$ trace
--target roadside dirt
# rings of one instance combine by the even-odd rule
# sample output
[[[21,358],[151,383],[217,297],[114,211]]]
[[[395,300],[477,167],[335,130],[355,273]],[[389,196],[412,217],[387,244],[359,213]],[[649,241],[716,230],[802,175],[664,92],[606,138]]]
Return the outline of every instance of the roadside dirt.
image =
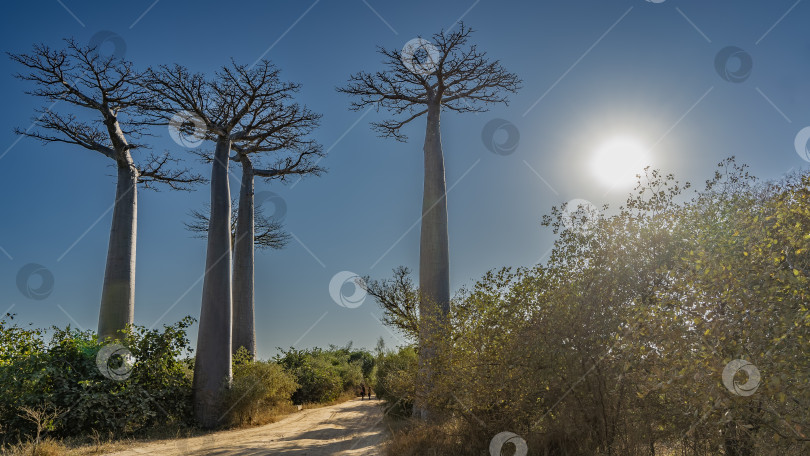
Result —
[[[380,447],[388,435],[383,423],[382,401],[354,399],[337,405],[301,411],[274,423],[254,428],[219,432],[197,437],[152,443],[109,454],[117,456],[160,455],[171,456],[194,455],[235,456],[281,455],[292,456],[325,456],[329,455],[350,456],[363,456],[380,455]]]

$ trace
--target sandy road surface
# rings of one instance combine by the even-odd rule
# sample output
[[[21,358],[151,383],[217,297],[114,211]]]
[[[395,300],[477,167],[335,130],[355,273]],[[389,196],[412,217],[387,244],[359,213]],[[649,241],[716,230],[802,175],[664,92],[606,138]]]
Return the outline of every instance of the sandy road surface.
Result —
[[[152,443],[111,454],[115,456],[159,455],[172,456],[187,455],[244,456],[273,455],[298,456],[324,456],[328,455],[351,456],[367,456],[380,454],[379,447],[386,437],[386,431],[382,422],[381,401],[358,399],[332,406],[301,411],[274,423],[259,427],[241,430],[225,431],[197,437]]]

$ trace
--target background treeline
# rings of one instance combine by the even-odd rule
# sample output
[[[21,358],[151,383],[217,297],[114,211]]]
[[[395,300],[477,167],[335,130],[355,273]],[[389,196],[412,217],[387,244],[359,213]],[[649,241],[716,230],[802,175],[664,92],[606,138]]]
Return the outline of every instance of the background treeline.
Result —
[[[55,438],[83,442],[143,436],[195,433],[191,406],[193,358],[185,330],[194,322],[190,317],[156,331],[133,325],[120,341],[126,350],[108,357],[98,355],[105,346],[93,332],[55,328],[47,330],[18,326],[8,314],[0,322],[0,449],[20,448],[20,443]],[[272,360],[255,360],[243,347],[234,356],[233,379],[227,392],[227,408],[218,424],[223,427],[267,423],[277,416],[295,410],[293,404],[326,403],[355,396],[361,384],[373,385],[377,359],[369,350],[355,349],[350,344],[344,347],[331,346],[327,349],[284,350]]]
[[[492,437],[507,430],[526,440],[530,455],[810,455],[810,314],[808,307],[810,228],[810,173],[790,176],[775,182],[757,181],[731,159],[723,161],[703,190],[687,195],[688,184],[679,184],[672,176],[648,169],[626,204],[617,210],[593,212],[583,208],[556,207],[542,222],[560,235],[545,266],[492,271],[455,297],[444,337],[433,341],[438,348],[430,397],[419,398],[414,382],[418,364],[409,349],[390,354],[378,366],[378,392],[398,407],[423,399],[443,413],[428,424],[417,421],[395,436],[388,453],[397,455],[486,454]],[[416,294],[406,270],[400,269],[393,280],[370,283],[369,288],[386,310],[386,321],[417,341]],[[723,369],[737,358],[755,365],[761,378],[740,369],[726,388]],[[513,443],[506,443],[503,454],[512,454]]]

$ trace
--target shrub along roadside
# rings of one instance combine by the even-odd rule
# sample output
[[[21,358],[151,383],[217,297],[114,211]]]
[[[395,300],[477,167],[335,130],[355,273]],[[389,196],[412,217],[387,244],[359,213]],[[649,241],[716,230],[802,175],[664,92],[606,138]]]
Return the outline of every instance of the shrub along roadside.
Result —
[[[13,315],[0,319],[0,451],[31,452],[31,443],[39,441],[38,452],[67,443],[74,445],[85,443],[137,438],[165,438],[196,433],[191,414],[191,384],[193,361],[186,330],[195,321],[189,316],[158,331],[132,325],[116,343],[99,341],[91,332],[65,328],[42,329],[21,327],[13,322]],[[327,403],[343,399],[363,383],[372,384],[376,360],[367,350],[352,350],[350,344],[345,348],[313,349],[285,353],[282,360],[254,361],[243,351],[234,356],[233,379],[222,410],[227,410],[221,426],[257,425],[272,421],[276,416],[294,412],[293,403]]]
[[[299,386],[292,396],[293,402],[297,404],[330,402],[336,400],[343,394],[358,391],[361,385],[374,385],[373,377],[375,360],[369,352],[364,350],[353,350],[350,343],[345,347],[339,348],[335,346],[331,346],[326,350],[318,348],[300,350],[292,348],[286,351],[279,348],[281,354],[276,356],[275,361],[293,374]]]
[[[455,297],[444,337],[429,343],[437,348],[431,394],[423,399],[439,412],[437,422],[412,426],[395,435],[388,454],[485,454],[494,437],[504,432],[516,433],[528,447],[528,454],[744,456],[763,455],[795,456],[810,454],[810,361],[807,350],[810,337],[810,171],[773,182],[758,182],[732,160],[724,160],[706,187],[689,198],[674,177],[649,169],[624,206],[607,215],[572,207],[556,208],[544,222],[560,234],[546,263],[535,267],[492,271]],[[386,374],[383,361],[378,364],[378,394]],[[504,452],[511,452],[516,440],[503,446]],[[408,393],[408,380],[399,390]],[[404,305],[396,315],[407,315]]]
[[[37,424],[25,409],[52,416],[40,429],[53,437],[61,437],[96,434],[133,435],[159,424],[190,425],[191,376],[186,364],[181,361],[182,352],[190,351],[185,331],[193,322],[190,316],[160,331],[134,326],[122,335],[120,344],[102,343],[89,331],[81,332],[69,327],[64,329],[53,327],[49,338],[45,330],[24,328],[9,324],[10,316],[0,320],[0,420],[3,424],[0,436],[0,443],[5,444],[25,440],[37,434]]]
[[[399,417],[409,417],[412,413],[414,398],[414,387],[418,366],[416,349],[412,346],[402,347],[395,351],[391,350],[386,350],[381,345],[376,358],[376,385],[375,390],[377,397],[386,401],[386,409],[388,415]]]
[[[293,374],[285,370],[277,362],[252,360],[250,354],[244,347],[240,348],[234,356],[233,365],[233,380],[225,398],[225,402],[230,409],[227,413],[227,425],[263,424],[271,420],[274,413],[285,410],[291,410],[291,396],[299,387]]]

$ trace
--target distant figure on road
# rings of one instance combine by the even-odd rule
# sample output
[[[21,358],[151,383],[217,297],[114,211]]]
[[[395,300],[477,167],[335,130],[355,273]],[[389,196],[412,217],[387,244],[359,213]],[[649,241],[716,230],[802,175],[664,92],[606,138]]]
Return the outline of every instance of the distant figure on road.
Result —
[[[361,400],[364,400],[365,394],[365,386],[363,385],[361,385]]]
[[[368,395],[368,399],[371,400],[371,396],[372,390],[371,392],[371,387],[369,387],[367,391]]]

